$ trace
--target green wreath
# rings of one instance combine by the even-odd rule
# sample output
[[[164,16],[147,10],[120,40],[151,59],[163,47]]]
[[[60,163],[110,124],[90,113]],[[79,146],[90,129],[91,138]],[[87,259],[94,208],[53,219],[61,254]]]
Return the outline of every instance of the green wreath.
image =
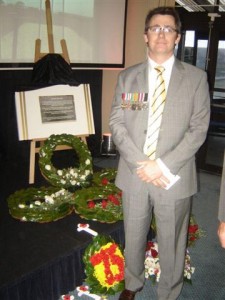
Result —
[[[103,170],[98,172],[94,172],[92,180],[93,185],[94,185],[106,188],[112,189],[114,185],[115,179],[117,172],[117,170],[112,168],[110,169],[103,169]]]
[[[67,134],[63,134],[59,135],[51,135],[44,143],[40,150],[39,155],[39,165],[41,172],[46,179],[54,186],[65,188],[74,188],[72,189],[88,187],[92,178],[93,171],[92,164],[92,159],[91,154],[86,144],[77,137]],[[58,145],[66,145],[71,147],[77,153],[79,160],[79,168],[69,168],[60,170],[55,168],[51,162],[52,156],[54,151]]]
[[[124,289],[124,261],[123,252],[120,246],[116,244],[111,237],[102,235],[98,235],[93,238],[93,242],[87,247],[83,256],[83,261],[85,265],[85,273],[87,277],[86,281],[89,286],[91,293],[98,294],[109,295],[113,295],[118,292]]]
[[[26,221],[37,222],[41,223],[55,221],[64,217],[72,212],[74,208],[70,203],[73,198],[73,194],[68,191],[64,189],[59,190],[58,188],[54,187],[42,187],[38,189],[31,187],[33,188],[24,189],[17,191],[9,196],[7,200],[9,209],[11,216],[22,221]]]
[[[123,219],[121,199],[121,192],[118,188],[114,187],[111,189],[106,189],[98,187],[91,187],[86,189],[77,191],[74,196],[74,202],[75,210],[82,218],[90,220],[96,220],[105,223],[113,223]]]

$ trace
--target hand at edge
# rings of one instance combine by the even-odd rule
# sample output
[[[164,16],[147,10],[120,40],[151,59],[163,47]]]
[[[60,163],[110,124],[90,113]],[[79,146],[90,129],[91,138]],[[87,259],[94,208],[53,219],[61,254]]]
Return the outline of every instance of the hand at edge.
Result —
[[[140,179],[148,183],[151,183],[159,187],[165,188],[166,186],[169,182],[168,178],[163,175],[162,171],[159,166],[155,160],[149,160],[145,161],[142,161],[138,162],[139,167],[137,169],[137,174]]]
[[[225,222],[220,222],[218,229],[218,235],[220,242],[222,248],[225,248]]]

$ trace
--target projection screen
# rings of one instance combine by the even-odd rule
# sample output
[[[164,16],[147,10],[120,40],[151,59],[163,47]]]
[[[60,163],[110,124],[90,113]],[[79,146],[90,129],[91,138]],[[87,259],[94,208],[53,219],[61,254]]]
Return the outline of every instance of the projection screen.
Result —
[[[54,47],[55,53],[62,53],[60,41],[64,39],[67,47],[70,61],[72,67],[82,67],[99,68],[116,67],[120,68],[124,66],[124,52],[126,13],[127,0],[50,0]],[[0,68],[11,67],[30,67],[34,64],[35,44],[36,39],[41,39],[41,52],[45,53],[49,53],[46,19],[45,0],[4,0],[0,2]]]

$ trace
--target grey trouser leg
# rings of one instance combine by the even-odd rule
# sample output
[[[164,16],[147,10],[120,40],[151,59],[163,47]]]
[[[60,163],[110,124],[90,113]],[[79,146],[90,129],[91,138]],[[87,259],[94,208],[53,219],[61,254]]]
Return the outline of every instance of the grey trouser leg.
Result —
[[[186,198],[178,200],[165,204],[161,204],[155,203],[154,210],[156,218],[157,230],[157,238],[159,249],[159,254],[161,273],[158,288],[158,300],[173,300],[177,299],[181,291],[183,284],[184,268],[186,247],[187,245],[187,236],[190,213],[190,198]]]
[[[134,291],[138,289],[144,285],[145,277],[144,266],[147,235],[149,231],[150,227],[152,206],[148,198],[148,193],[146,190],[146,194],[138,195],[130,195],[124,192],[123,193],[124,226],[125,230],[125,285],[127,289]]]

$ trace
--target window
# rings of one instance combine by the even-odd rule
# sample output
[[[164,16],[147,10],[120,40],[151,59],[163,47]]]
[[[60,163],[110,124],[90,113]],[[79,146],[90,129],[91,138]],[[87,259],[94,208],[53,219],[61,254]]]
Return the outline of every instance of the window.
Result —
[[[216,68],[215,83],[214,88],[213,99],[221,100],[224,104],[225,102],[225,40],[220,40],[218,46],[218,53],[217,57]]]

